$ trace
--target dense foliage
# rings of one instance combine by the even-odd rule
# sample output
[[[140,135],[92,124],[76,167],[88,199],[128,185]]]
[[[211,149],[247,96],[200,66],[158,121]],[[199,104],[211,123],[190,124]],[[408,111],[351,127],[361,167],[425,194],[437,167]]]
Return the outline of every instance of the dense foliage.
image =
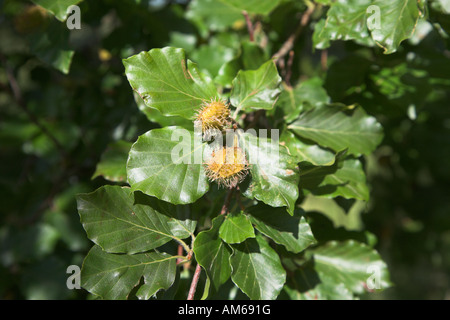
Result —
[[[313,1],[273,0],[244,1],[228,0],[159,1],[125,0],[80,1],[74,0],[2,0],[1,6],[0,45],[1,165],[0,294],[5,299],[187,299],[299,299],[448,298],[450,262],[450,146],[450,3],[445,0],[317,0]],[[66,284],[68,265],[81,266],[81,290],[70,290]],[[211,138],[204,129],[239,129],[230,141]],[[245,159],[244,166],[217,164],[225,149],[233,149],[232,159]],[[75,4],[80,8],[81,29],[68,27],[73,12],[66,9]],[[268,129],[268,138],[248,133],[252,130]],[[181,161],[173,161],[173,150],[181,151]],[[197,152],[211,157],[197,162]]]

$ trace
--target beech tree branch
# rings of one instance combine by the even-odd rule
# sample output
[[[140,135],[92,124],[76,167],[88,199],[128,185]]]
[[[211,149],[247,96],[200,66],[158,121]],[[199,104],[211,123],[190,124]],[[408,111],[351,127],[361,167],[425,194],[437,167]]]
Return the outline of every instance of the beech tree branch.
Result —
[[[0,58],[5,68],[6,74],[8,79],[12,94],[19,107],[22,109],[29,119],[32,122],[40,129],[42,133],[46,135],[52,142],[64,158],[67,155],[65,149],[58,140],[45,126],[41,124],[37,117],[28,109],[23,97],[22,93],[13,72],[12,68],[8,64],[6,58],[0,54]]]
[[[251,43],[252,42],[254,41],[254,28],[252,23],[247,12],[246,11],[242,11],[243,16],[244,15],[246,22],[249,35]]]
[[[201,271],[201,267],[197,262],[197,265],[195,271],[190,287],[188,295],[187,300],[193,300],[196,290],[197,286],[200,276]]]
[[[296,29],[288,38],[283,44],[280,48],[273,56],[273,58],[280,60],[281,59],[287,54],[291,51],[294,45],[295,41],[302,31],[303,29],[308,23],[313,12],[314,12],[315,6],[309,6],[308,8],[303,14],[300,20],[300,23]]]

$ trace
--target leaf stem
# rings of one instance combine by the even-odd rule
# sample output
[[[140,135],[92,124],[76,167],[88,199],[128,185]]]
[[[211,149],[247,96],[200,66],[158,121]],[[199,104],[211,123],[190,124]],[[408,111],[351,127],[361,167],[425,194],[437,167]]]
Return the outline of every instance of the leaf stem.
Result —
[[[191,248],[189,248],[189,247],[185,242],[180,239],[174,237],[172,238],[180,244],[178,245],[181,245],[188,254],[191,252]]]
[[[237,116],[240,111],[242,107],[242,105],[239,105],[234,112],[232,116],[232,117],[235,121],[237,120]]]

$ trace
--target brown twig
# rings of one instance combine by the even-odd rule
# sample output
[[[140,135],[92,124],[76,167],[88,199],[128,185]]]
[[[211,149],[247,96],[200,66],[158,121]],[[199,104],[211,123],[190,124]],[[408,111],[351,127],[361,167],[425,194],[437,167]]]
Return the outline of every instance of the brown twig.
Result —
[[[253,31],[254,29],[254,35],[255,39],[257,36],[255,35],[259,35],[259,44],[258,44],[262,49],[266,48],[266,47],[268,43],[268,38],[266,34],[264,33],[263,28],[261,21],[256,21],[254,24]]]
[[[250,41],[253,42],[254,40],[254,28],[252,23],[247,12],[245,11],[246,10],[242,11],[243,16],[244,15],[246,22],[249,35]]]
[[[324,71],[326,71],[328,67],[328,50],[324,50],[322,51],[321,52],[321,69]]]
[[[45,126],[41,124],[37,117],[28,109],[24,99],[23,98],[20,88],[15,77],[12,68],[8,64],[6,58],[0,54],[0,59],[4,65],[6,73],[10,86],[12,94],[15,100],[21,109],[25,112],[28,117],[52,142],[64,158],[67,155],[65,150],[61,144],[56,138]]]
[[[198,261],[197,260],[197,265],[194,274],[190,287],[187,300],[193,300],[199,279],[201,271],[201,267],[198,263]],[[226,214],[228,212],[228,208],[231,200],[231,197],[235,189],[236,188],[230,188],[226,196],[225,200],[220,213],[222,215]]]
[[[285,78],[286,72],[285,60],[283,59],[278,59],[277,62],[278,66],[279,66],[282,77]]]
[[[183,254],[183,247],[180,243],[178,246],[177,254],[178,256],[182,256]],[[175,263],[179,264],[184,260],[181,258],[177,258],[177,262]]]
[[[201,266],[198,264],[197,264],[192,281],[190,287],[188,295],[187,300],[193,300],[196,290],[197,286],[200,276],[201,270]]]
[[[273,56],[273,58],[275,58],[279,60],[281,59],[292,50],[293,47],[296,39],[299,35],[303,29],[308,23],[313,12],[314,12],[315,6],[309,6],[307,10],[305,11],[300,20],[300,23],[296,29],[288,38],[283,44],[280,48]]]
[[[34,113],[29,110],[23,96],[19,85],[12,69],[4,55],[0,54],[0,60],[4,66],[6,75],[9,83],[9,88],[14,99],[23,112],[27,115],[28,119],[38,127],[43,134],[47,136],[57,149],[61,156],[61,174],[54,180],[52,188],[47,196],[36,210],[28,217],[20,221],[21,224],[31,224],[35,222],[47,208],[51,206],[54,198],[61,189],[62,184],[64,183],[69,175],[73,173],[74,169],[69,170],[70,164],[69,166],[70,160],[66,151],[59,141],[39,120]]]

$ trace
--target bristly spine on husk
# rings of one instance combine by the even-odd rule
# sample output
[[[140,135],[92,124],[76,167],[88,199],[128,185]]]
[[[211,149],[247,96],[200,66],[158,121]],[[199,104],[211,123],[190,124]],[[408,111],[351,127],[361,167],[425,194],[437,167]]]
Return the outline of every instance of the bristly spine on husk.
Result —
[[[194,123],[197,126],[201,125],[202,131],[204,134],[208,134],[214,130],[218,130],[222,131],[230,123],[229,119],[230,113],[229,105],[226,101],[216,98],[208,102],[205,101],[202,105],[201,109],[197,113]]]
[[[204,165],[206,174],[209,179],[218,183],[219,186],[223,186],[229,188],[234,188],[245,178],[248,173],[249,166],[244,152],[241,148],[235,146],[231,147],[221,147],[213,150],[210,159],[208,159]]]

